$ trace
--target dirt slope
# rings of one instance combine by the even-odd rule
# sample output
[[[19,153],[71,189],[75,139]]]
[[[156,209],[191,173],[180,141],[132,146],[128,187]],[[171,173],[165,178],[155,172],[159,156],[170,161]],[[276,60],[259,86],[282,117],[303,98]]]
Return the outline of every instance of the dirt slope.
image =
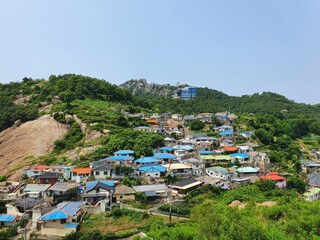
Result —
[[[68,130],[67,125],[62,124],[53,119],[50,115],[45,115],[38,119],[24,123],[17,127],[12,127],[1,132],[0,133],[0,175],[9,175],[9,178],[13,180],[17,180],[21,174],[23,169],[25,169],[29,163],[25,158],[28,156],[38,156],[46,154],[53,150],[53,145],[55,140],[60,139],[66,134]]]

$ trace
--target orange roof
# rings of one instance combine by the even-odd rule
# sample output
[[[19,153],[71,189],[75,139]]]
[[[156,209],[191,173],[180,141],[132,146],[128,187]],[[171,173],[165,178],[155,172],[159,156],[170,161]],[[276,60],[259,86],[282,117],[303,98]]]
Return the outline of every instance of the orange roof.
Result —
[[[154,119],[147,119],[146,122],[151,123],[158,124],[158,121]]]
[[[72,172],[76,172],[78,174],[90,174],[92,172],[92,168],[74,168],[70,171]]]
[[[50,169],[50,166],[44,165],[39,165],[35,166],[31,169],[40,170],[46,170]]]
[[[266,176],[260,176],[261,179],[266,180],[273,180],[274,181],[285,180],[285,178],[281,176],[275,175],[270,175]]]
[[[269,172],[268,175],[279,175],[279,172]]]
[[[229,152],[233,152],[238,150],[238,147],[234,146],[235,147],[224,147],[224,150]]]

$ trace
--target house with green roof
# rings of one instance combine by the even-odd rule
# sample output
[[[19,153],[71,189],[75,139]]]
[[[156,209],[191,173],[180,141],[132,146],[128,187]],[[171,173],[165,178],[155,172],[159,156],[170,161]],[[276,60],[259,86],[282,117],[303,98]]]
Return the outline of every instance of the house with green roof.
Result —
[[[227,180],[231,177],[230,172],[226,169],[222,167],[209,167],[211,168],[206,168],[206,173],[210,176],[215,178],[224,179],[222,180]]]
[[[319,200],[320,196],[320,188],[314,187],[316,188],[311,188],[308,190],[303,194],[306,200],[308,201],[312,201]]]

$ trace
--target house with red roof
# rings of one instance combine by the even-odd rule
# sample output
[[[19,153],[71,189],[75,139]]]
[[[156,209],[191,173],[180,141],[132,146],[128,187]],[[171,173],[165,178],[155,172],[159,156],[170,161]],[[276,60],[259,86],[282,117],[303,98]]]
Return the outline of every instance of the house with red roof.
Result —
[[[91,168],[73,168],[71,171],[71,180],[73,180],[79,183],[83,181],[84,180],[89,178],[89,176],[91,176],[93,169]]]
[[[265,180],[270,180],[275,181],[277,186],[282,189],[286,188],[286,180],[283,176],[279,176],[279,172],[268,172],[270,173],[266,173],[268,174],[264,176],[260,176],[260,179]]]

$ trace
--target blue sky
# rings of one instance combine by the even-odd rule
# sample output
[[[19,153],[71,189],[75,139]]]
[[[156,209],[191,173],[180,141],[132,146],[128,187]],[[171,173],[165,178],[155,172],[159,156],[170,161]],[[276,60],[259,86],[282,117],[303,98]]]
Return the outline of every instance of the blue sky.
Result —
[[[228,0],[224,1],[212,0],[144,0],[85,1],[59,0],[54,1],[30,0],[26,1],[0,0],[0,82],[20,81],[25,76],[35,78],[47,78],[52,74],[76,73],[104,79],[118,85],[130,79],[146,78],[149,82],[177,84],[177,82],[217,89],[231,95],[241,95],[267,91],[276,92],[296,101],[314,104],[320,102],[320,0]]]

